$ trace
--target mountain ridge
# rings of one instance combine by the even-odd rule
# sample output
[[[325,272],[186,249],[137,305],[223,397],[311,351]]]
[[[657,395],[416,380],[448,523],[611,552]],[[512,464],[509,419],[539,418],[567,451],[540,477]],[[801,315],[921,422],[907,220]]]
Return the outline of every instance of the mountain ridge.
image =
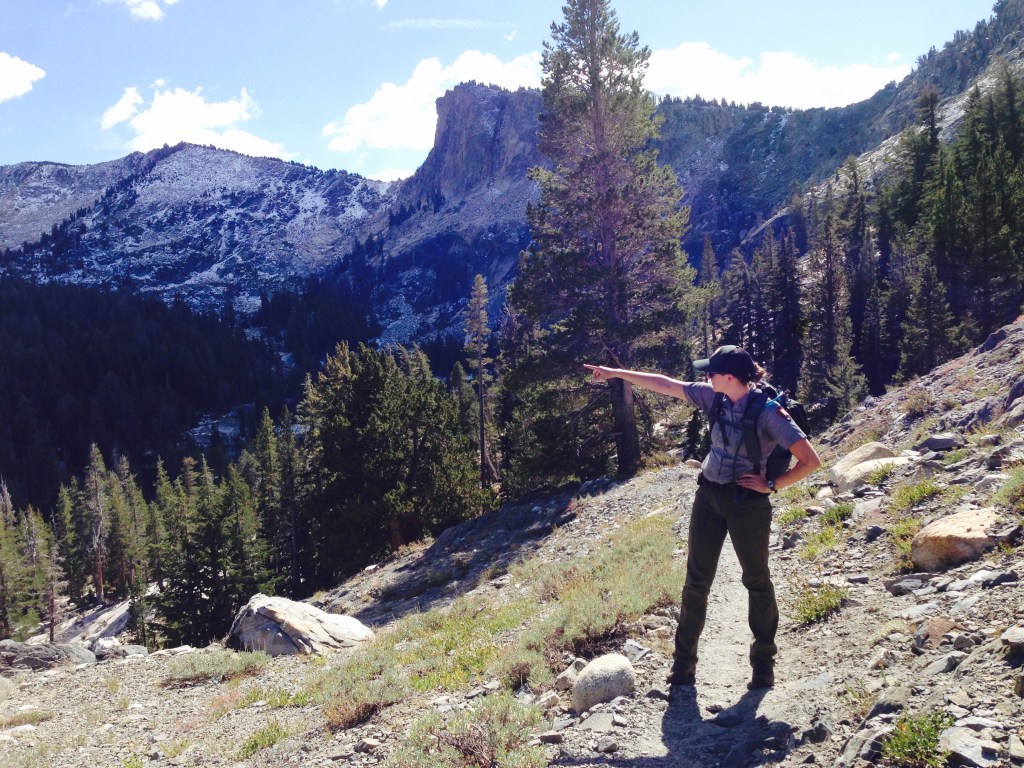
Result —
[[[460,314],[475,273],[486,275],[494,310],[502,305],[504,289],[514,276],[519,252],[531,241],[524,210],[538,196],[525,171],[544,162],[535,139],[542,99],[536,90],[508,91],[471,82],[460,84],[437,100],[438,120],[433,150],[411,178],[386,185],[351,174],[190,145],[178,145],[89,167],[27,162],[0,170],[0,268],[42,280],[124,284],[171,299],[180,298],[201,311],[221,312],[229,302],[240,316],[252,316],[261,296],[325,274],[371,296],[383,343],[421,342],[458,333]],[[951,132],[966,89],[991,69],[999,55],[1013,65],[1019,61],[1024,0],[1006,0],[971,32],[959,32],[940,51],[928,51],[902,82],[888,84],[869,99],[843,108],[798,110],[752,104],[744,107],[699,99],[662,99],[657,110],[665,121],[656,148],[681,181],[692,222],[684,244],[694,263],[707,236],[721,259],[734,248],[750,244],[764,222],[792,223],[783,213],[793,193],[804,194],[832,176],[850,154],[870,159],[872,177],[879,174],[899,131],[914,123],[916,97],[927,84],[942,89]]]

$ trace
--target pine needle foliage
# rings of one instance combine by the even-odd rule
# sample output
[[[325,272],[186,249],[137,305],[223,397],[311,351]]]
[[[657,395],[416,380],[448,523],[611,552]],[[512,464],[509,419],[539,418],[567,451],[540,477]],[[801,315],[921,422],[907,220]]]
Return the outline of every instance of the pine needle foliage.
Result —
[[[538,145],[550,164],[531,169],[530,175],[540,186],[540,201],[526,212],[534,238],[530,249],[521,254],[518,275],[509,295],[512,322],[504,334],[505,356],[510,368],[509,386],[518,399],[510,409],[523,434],[513,445],[513,470],[541,479],[600,474],[613,454],[620,473],[629,474],[640,466],[642,445],[632,388],[619,378],[598,386],[580,386],[582,360],[630,368],[650,366],[677,367],[684,356],[676,340],[684,338],[681,302],[695,275],[682,256],[680,242],[688,217],[673,170],[659,164],[651,143],[660,130],[653,99],[642,83],[650,54],[635,34],[622,34],[617,17],[608,0],[571,0],[563,8],[564,20],[551,26],[552,40],[545,44],[543,56],[543,104]]]

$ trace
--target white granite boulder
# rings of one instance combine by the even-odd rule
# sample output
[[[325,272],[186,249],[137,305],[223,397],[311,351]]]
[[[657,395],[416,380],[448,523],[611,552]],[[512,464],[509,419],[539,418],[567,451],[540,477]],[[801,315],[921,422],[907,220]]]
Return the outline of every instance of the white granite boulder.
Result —
[[[861,462],[848,466],[838,473],[833,469],[831,477],[837,493],[845,493],[867,482],[872,474],[877,470],[887,467],[896,467],[903,466],[909,463],[911,459],[904,457],[882,457]]]
[[[1016,655],[1024,654],[1024,626],[1015,626],[1005,631],[1000,638],[1003,645],[1008,647],[1011,654]]]
[[[594,659],[579,673],[572,687],[572,705],[574,710],[579,713],[585,712],[596,704],[610,701],[617,697],[631,694],[635,689],[635,674],[631,663],[624,655],[612,653]]]
[[[117,659],[122,659],[131,656],[141,656],[148,655],[148,650],[143,646],[131,644],[122,644],[117,638],[109,637],[100,637],[93,642],[90,648],[98,660]]]
[[[835,486],[839,476],[858,464],[877,459],[896,457],[895,452],[880,442],[870,442],[859,447],[839,460],[831,469],[830,482]]]
[[[964,511],[936,520],[921,530],[913,539],[911,545],[911,559],[918,570],[932,572],[941,570],[977,558],[988,549],[996,545],[998,539],[990,533],[1000,523],[1000,514],[998,509],[990,507],[981,509]]]
[[[228,643],[233,647],[254,651],[264,651],[272,656],[295,654],[323,654],[355,646],[374,637],[373,631],[353,617],[327,613],[311,605],[281,597],[273,597],[257,594],[237,613],[230,632]]]

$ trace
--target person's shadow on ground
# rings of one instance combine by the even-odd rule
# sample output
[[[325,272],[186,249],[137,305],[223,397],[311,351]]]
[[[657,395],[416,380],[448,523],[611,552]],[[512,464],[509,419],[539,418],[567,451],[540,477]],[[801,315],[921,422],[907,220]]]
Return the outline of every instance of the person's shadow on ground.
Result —
[[[757,716],[757,710],[769,689],[748,690],[735,704],[703,718],[697,700],[697,689],[693,686],[673,686],[668,707],[662,718],[662,740],[667,750],[666,755],[645,757],[627,758],[605,755],[582,758],[559,758],[552,762],[551,766],[606,766],[610,768],[704,768],[713,764],[725,768],[738,768],[781,762],[789,748],[792,728],[788,723]]]

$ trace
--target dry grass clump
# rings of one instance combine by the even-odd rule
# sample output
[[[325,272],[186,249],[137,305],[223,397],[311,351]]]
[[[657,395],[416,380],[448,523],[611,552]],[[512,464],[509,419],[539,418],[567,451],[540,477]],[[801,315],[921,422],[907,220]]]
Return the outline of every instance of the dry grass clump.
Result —
[[[209,680],[225,681],[242,677],[258,675],[270,664],[271,658],[266,652],[238,652],[222,649],[212,651],[194,652],[175,659],[171,662],[169,676],[164,682],[169,686],[180,686],[189,685]]]
[[[42,722],[48,721],[54,717],[54,713],[48,710],[36,709],[31,709],[9,715],[0,716],[0,730],[3,730],[25,725],[36,725]]]
[[[510,768],[542,768],[548,764],[542,747],[528,745],[532,732],[539,722],[541,715],[536,708],[521,705],[509,694],[488,697],[472,710],[449,719],[437,713],[431,713],[415,724],[405,742],[387,764],[393,768],[477,768],[483,766],[499,766]]]

